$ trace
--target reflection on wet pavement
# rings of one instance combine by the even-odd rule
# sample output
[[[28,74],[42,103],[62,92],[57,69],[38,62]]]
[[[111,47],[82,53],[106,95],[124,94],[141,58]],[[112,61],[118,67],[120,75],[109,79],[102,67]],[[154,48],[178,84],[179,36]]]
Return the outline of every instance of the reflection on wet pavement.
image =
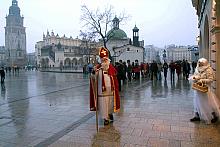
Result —
[[[193,116],[193,92],[190,87],[190,83],[184,80],[168,81],[150,81],[148,80],[134,81],[123,86],[123,91],[120,93],[121,97],[121,111],[115,115],[115,119],[114,123],[108,126],[104,126],[100,123],[99,133],[96,132],[95,113],[89,111],[89,82],[88,77],[81,74],[65,73],[44,73],[31,71],[22,73],[16,76],[12,76],[6,75],[5,85],[1,86],[0,111],[0,146],[17,146],[21,147],[28,146],[45,146],[58,147],[62,146],[85,147],[100,147],[104,146],[109,147],[140,147],[144,146],[179,147],[198,146],[196,147],[211,146],[220,146],[220,131],[218,124],[210,125],[206,125],[203,123],[192,123],[188,121]]]

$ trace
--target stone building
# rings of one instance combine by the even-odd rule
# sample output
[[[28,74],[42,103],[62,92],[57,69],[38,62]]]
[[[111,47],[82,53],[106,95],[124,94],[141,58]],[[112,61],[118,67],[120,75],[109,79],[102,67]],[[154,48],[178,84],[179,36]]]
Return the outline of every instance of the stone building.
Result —
[[[20,15],[20,7],[19,9],[17,0],[12,0],[12,4],[9,9],[9,13],[6,17],[5,37],[5,48],[6,62],[6,66],[21,66],[21,67],[26,65],[26,33],[25,28],[23,25],[23,23],[24,17]]]
[[[4,67],[6,63],[5,62],[5,58],[6,60],[5,55],[5,46],[0,46],[0,67]]]
[[[97,43],[95,42],[90,42],[86,40],[82,39],[78,39],[78,38],[74,39],[71,37],[66,37],[65,35],[61,37],[57,34],[56,36],[53,31],[49,34],[48,30],[46,35],[43,34],[43,40],[36,43],[35,48],[36,58],[38,67],[48,68],[49,67],[69,68],[73,68],[76,69],[81,68],[84,64],[88,64],[90,62],[94,62],[95,58],[96,51],[96,47]]]
[[[112,20],[113,26],[113,28],[107,33],[108,41],[106,45],[109,50],[114,61],[116,62],[120,60],[126,61],[129,60],[132,62],[133,62],[136,60],[140,61],[138,62],[143,62],[144,60],[144,41],[139,41],[139,29],[135,26],[132,31],[133,31],[133,40],[132,42],[131,38],[128,38],[126,33],[121,29],[119,27],[120,20],[116,17]]]
[[[167,56],[167,61],[170,62],[171,60],[175,61],[179,60],[183,60],[184,59],[189,61],[190,63],[191,61],[192,56],[191,53],[191,48],[188,46],[177,46],[173,45],[175,46],[170,46],[166,48]]]
[[[208,59],[215,73],[215,80],[212,86],[212,88],[216,93],[219,99],[220,97],[220,74],[219,76],[220,70],[220,1],[218,0],[192,0],[192,5],[195,7],[198,18],[199,24],[198,22],[198,27],[200,31],[198,44],[199,46],[199,55],[200,57],[204,57]]]
[[[34,52],[32,53],[27,53],[27,66],[35,67],[36,65],[36,57]]]
[[[144,48],[142,47],[135,46],[128,44],[123,46],[117,47],[114,48],[115,56],[115,61],[117,61],[121,60],[127,62],[127,60],[130,60],[132,64],[133,61],[134,63],[136,59],[137,60],[140,62],[144,62]]]
[[[148,63],[152,63],[154,59],[155,61],[156,59],[156,57],[159,50],[159,48],[158,48],[153,45],[146,45],[145,48],[145,62]]]

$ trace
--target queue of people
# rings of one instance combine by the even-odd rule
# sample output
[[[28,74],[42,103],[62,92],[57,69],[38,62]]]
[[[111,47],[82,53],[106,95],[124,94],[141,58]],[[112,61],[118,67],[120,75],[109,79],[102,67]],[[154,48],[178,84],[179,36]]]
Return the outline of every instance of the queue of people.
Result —
[[[187,60],[180,61],[182,60],[175,61],[171,60],[168,64],[165,60],[164,63],[158,62],[157,63],[154,59],[151,63],[145,63],[141,62],[140,64],[138,60],[134,60],[136,61],[131,63],[130,59],[129,61],[128,59],[127,62],[120,60],[117,62],[115,62],[114,67],[116,68],[117,72],[117,78],[119,82],[119,89],[121,92],[121,88],[122,82],[124,85],[126,81],[130,82],[133,80],[138,80],[141,78],[148,78],[152,80],[163,80],[161,79],[167,80],[167,75],[169,70],[170,72],[170,78],[173,82],[174,81],[176,76],[178,80],[181,79],[188,80],[192,68],[194,70],[191,72],[195,71],[195,67],[196,61],[192,62],[192,66]],[[95,66],[91,63],[84,67],[83,73],[91,73],[94,67]]]
[[[134,60],[136,61],[131,63],[130,60],[127,60],[127,65],[125,61],[119,60],[119,62],[117,62],[116,61],[115,66],[118,72],[118,79],[124,83],[127,79],[130,82],[132,79],[137,80],[135,79],[140,79],[140,77],[145,78],[149,78],[152,80],[161,80],[163,76],[165,81],[166,80],[168,71],[170,71],[170,74],[171,80],[174,80],[176,76],[179,80],[180,79],[188,80],[189,76],[190,73],[192,68],[194,70],[191,72],[195,71],[195,63],[197,62],[192,62],[192,66],[187,60],[179,61],[181,60],[176,61],[170,60],[172,61],[168,64],[165,60],[164,63],[158,62],[157,63],[154,59],[152,62],[153,63],[141,63],[139,64],[138,60]]]

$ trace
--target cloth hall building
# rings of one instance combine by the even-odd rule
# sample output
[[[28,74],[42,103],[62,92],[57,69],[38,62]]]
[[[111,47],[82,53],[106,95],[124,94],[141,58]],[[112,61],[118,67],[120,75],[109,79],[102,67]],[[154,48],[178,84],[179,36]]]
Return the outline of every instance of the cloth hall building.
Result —
[[[78,38],[74,39],[71,37],[66,37],[65,35],[61,37],[57,34],[56,36],[53,31],[49,34],[48,30],[46,35],[43,34],[43,39],[42,41],[38,41],[35,46],[35,51],[37,59],[37,63],[38,67],[48,68],[49,67],[70,68],[76,68],[74,69],[80,68],[85,64],[89,63],[91,61],[92,63],[94,59],[93,56],[94,55],[93,50],[95,51],[97,42],[89,42],[85,40],[78,39]]]

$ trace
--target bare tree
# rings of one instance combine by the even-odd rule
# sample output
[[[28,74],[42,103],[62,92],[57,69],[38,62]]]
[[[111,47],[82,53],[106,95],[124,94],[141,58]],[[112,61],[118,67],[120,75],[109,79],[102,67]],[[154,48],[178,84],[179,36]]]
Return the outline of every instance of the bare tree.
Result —
[[[95,56],[94,50],[92,50],[93,48],[91,45],[91,43],[93,43],[95,38],[95,34],[90,32],[85,32],[81,30],[80,31],[80,36],[82,36],[82,40],[85,42],[86,50],[84,53],[86,55],[88,55],[88,61],[90,64],[90,55],[94,54]]]
[[[99,8],[95,11],[91,10],[85,5],[82,5],[81,10],[82,11],[81,20],[84,24],[83,28],[84,27],[87,27],[88,31],[89,32],[96,35],[97,37],[101,37],[101,39],[103,42],[105,49],[106,47],[107,49],[106,44],[113,35],[114,31],[111,31],[108,35],[107,33],[108,29],[110,26],[114,16],[113,7],[111,6],[106,6],[104,10],[102,11],[101,12]],[[118,17],[118,18],[120,22],[125,20],[129,18],[129,16],[126,16],[124,12]]]

